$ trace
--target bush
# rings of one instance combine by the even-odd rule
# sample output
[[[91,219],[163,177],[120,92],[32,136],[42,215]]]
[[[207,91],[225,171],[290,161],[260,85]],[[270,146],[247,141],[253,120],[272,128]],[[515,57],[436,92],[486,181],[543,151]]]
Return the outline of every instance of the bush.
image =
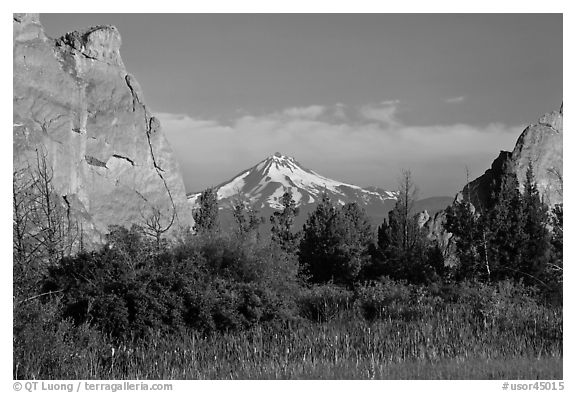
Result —
[[[298,299],[299,315],[302,317],[315,322],[324,322],[329,321],[346,312],[353,308],[354,294],[350,291],[333,284],[323,284],[301,289]]]
[[[205,281],[196,285],[188,287],[184,295],[185,311],[183,318],[187,326],[206,334],[216,331],[227,331],[247,329],[257,325],[271,323],[288,319],[292,316],[291,309],[292,305],[283,298],[273,291],[258,283],[243,283],[233,282],[221,279],[216,279],[210,282]]]
[[[90,370],[78,368],[78,364],[92,364],[94,368],[104,364],[110,355],[108,351],[110,347],[107,339],[95,329],[86,324],[75,325],[69,320],[63,319],[59,311],[60,305],[57,299],[42,303],[36,299],[16,306],[14,310],[14,324],[13,379],[78,379],[90,377]]]
[[[381,281],[375,281],[358,288],[356,294],[356,304],[364,318],[368,320],[383,319],[393,315],[397,314],[407,306],[411,300],[412,287],[404,282],[397,282],[384,277]]]
[[[463,317],[479,322],[484,326],[498,326],[502,329],[525,329],[536,324],[543,330],[550,320],[550,316],[561,311],[561,309],[549,308],[539,303],[540,295],[536,288],[530,286],[526,286],[521,282],[515,282],[511,280],[505,280],[494,283],[488,283],[473,281],[467,281],[435,288],[433,292],[442,299],[448,305],[461,309]]]
[[[62,291],[62,310],[64,318],[69,318],[77,324],[90,323],[117,338],[143,338],[153,331],[176,332],[191,328],[204,332],[245,329],[257,324],[291,318],[295,311],[294,294],[298,285],[296,257],[284,252],[278,245],[267,243],[242,243],[236,239],[220,236],[194,238],[188,243],[169,249],[154,247],[136,230],[117,229],[109,235],[110,243],[98,252],[86,253],[63,259],[58,266],[51,268],[43,286],[46,291]]]

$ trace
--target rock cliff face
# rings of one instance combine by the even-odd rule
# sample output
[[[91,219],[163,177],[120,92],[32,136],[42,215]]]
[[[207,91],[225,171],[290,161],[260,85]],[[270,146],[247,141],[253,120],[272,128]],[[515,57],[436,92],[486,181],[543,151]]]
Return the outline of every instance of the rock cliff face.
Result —
[[[425,210],[417,214],[416,219],[419,227],[428,240],[439,248],[443,255],[446,266],[455,266],[458,262],[458,258],[456,255],[456,249],[455,240],[452,233],[448,232],[445,228],[446,220],[446,214],[445,210],[440,211],[431,216],[426,210]]]
[[[96,243],[111,225],[128,225],[141,222],[156,209],[167,224],[174,217],[173,229],[191,224],[192,220],[186,200],[184,185],[180,171],[158,121],[146,108],[140,87],[133,76],[127,73],[120,56],[121,36],[114,26],[99,26],[78,32],[71,32],[56,40],[46,37],[37,14],[14,14],[13,21],[13,78],[14,100],[13,124],[13,162],[16,169],[31,163],[36,159],[36,151],[43,151],[53,171],[53,187],[66,201],[72,213],[83,220],[83,228]]]
[[[563,176],[563,112],[561,107],[560,111],[554,111],[546,114],[539,119],[537,123],[529,125],[522,133],[518,139],[513,152],[502,151],[491,167],[484,174],[467,185],[459,197],[468,196],[473,204],[478,207],[487,206],[489,198],[492,192],[497,191],[500,177],[504,173],[505,165],[508,159],[516,174],[522,191],[529,162],[533,164],[534,175],[539,191],[545,202],[550,206],[563,202],[562,190]]]
[[[527,127],[520,136],[512,153],[512,160],[522,191],[529,162],[532,161],[535,179],[540,193],[548,205],[552,206],[563,202],[563,111],[561,106],[560,111],[554,111],[541,117],[538,122]]]
[[[522,191],[529,162],[532,162],[535,180],[543,200],[551,207],[562,202],[563,164],[563,147],[562,143],[563,125],[563,112],[561,107],[560,111],[554,111],[543,116],[539,119],[538,123],[529,125],[521,134],[512,152],[501,151],[488,170],[481,176],[467,184],[455,199],[460,200],[466,196],[472,204],[471,208],[489,208],[492,194],[498,190],[501,178],[505,171],[508,162],[516,174]],[[443,253],[446,265],[453,265],[459,263],[456,256],[453,236],[444,227],[446,220],[446,211],[441,211],[432,216],[425,211],[418,215],[417,220],[426,237],[437,244]]]

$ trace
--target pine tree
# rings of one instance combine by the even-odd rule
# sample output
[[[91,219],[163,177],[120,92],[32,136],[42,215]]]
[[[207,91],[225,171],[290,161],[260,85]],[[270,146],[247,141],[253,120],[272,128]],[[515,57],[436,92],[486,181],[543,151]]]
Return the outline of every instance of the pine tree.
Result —
[[[370,249],[371,259],[365,268],[362,274],[364,280],[376,280],[387,274],[386,263],[390,258],[391,252],[391,234],[390,227],[387,220],[385,218],[381,224],[377,229],[376,243],[369,247]]]
[[[406,279],[413,282],[424,282],[428,280],[431,268],[428,264],[428,245],[423,233],[418,225],[417,218],[414,213],[414,205],[416,198],[417,190],[412,180],[411,171],[403,170],[400,182],[397,202],[388,215],[388,219],[378,228],[378,247],[375,253],[371,268],[371,274],[386,275],[396,279]]]
[[[490,266],[488,261],[484,260],[483,237],[484,234],[481,220],[476,215],[473,207],[470,203],[463,201],[456,201],[453,205],[448,207],[446,211],[446,229],[456,238],[456,249],[459,263],[456,269],[456,279],[468,279],[484,277],[490,279]]]
[[[337,231],[335,227],[338,223],[338,211],[331,202],[329,197],[324,193],[314,211],[310,213],[306,222],[303,227],[301,240],[299,250],[299,262],[304,271],[310,278],[314,282],[327,282],[334,278],[335,272],[333,268],[333,259],[338,241]]]
[[[305,272],[309,275],[312,282],[321,283],[330,281],[351,286],[357,281],[363,268],[367,265],[370,259],[370,249],[373,242],[372,227],[364,210],[354,203],[348,204],[339,209],[332,204],[328,196],[324,194],[316,208],[309,216],[304,226],[302,238],[300,244],[299,261]]]
[[[297,250],[297,242],[299,237],[299,233],[293,233],[294,218],[300,213],[290,192],[285,192],[282,197],[281,200],[283,208],[282,211],[274,212],[270,219],[272,226],[271,230],[272,240],[276,242],[285,251],[289,253],[295,253]]]
[[[551,223],[552,227],[552,237],[551,241],[553,253],[551,264],[552,270],[558,271],[560,274],[560,279],[562,278],[563,264],[563,204],[557,204],[552,211]]]
[[[377,246],[381,251],[386,252],[389,250],[392,243],[391,234],[391,230],[387,220],[385,218],[382,223],[377,229]]]
[[[545,268],[551,257],[551,243],[552,237],[547,227],[548,221],[548,209],[541,199],[534,177],[532,162],[530,162],[528,167],[524,184],[524,192],[522,196],[522,207],[524,219],[524,226],[523,230],[526,237],[523,246],[523,258],[520,265],[520,270],[529,277],[533,277],[537,279],[543,273]]]
[[[259,227],[263,222],[263,218],[259,215],[259,211],[254,209],[246,202],[239,198],[234,201],[232,207],[234,220],[236,224],[236,234],[240,240],[250,240],[254,242],[260,239]]]
[[[493,272],[496,278],[500,279],[508,277],[517,279],[525,278],[522,272],[524,245],[526,241],[524,212],[522,208],[522,200],[516,175],[510,163],[507,163],[505,172],[501,181],[501,185],[494,208],[489,211],[485,221],[489,233],[488,252],[489,257],[494,266]]]
[[[219,225],[218,222],[218,203],[217,194],[214,188],[208,188],[202,192],[198,199],[199,206],[193,213],[193,217],[195,222],[194,229],[198,234],[212,234],[217,231]]]
[[[417,190],[413,183],[411,171],[407,170],[403,170],[400,182],[399,196],[395,207],[393,211],[393,218],[395,222],[400,230],[397,234],[400,237],[402,249],[407,254],[415,245],[418,240],[416,223],[414,219],[414,213],[413,209],[417,194]]]
[[[549,300],[557,304],[562,304],[563,292],[563,204],[557,204],[552,211],[551,220],[552,231],[551,238],[551,244],[552,250],[550,260],[546,267],[545,271],[543,275],[543,280],[547,286],[546,290]]]
[[[355,203],[351,203],[344,205],[341,209],[341,227],[343,231],[339,244],[338,251],[341,257],[334,259],[340,263],[336,268],[341,281],[346,283],[351,284],[358,278],[362,269],[366,267],[370,260],[370,250],[374,240],[373,229],[365,210]]]

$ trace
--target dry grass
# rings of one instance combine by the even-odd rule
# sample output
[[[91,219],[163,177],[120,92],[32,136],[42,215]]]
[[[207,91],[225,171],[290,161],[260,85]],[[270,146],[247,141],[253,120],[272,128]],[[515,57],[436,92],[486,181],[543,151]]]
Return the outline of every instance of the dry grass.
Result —
[[[299,322],[290,326],[263,328],[259,327],[248,331],[206,336],[195,333],[177,336],[155,336],[142,343],[116,347],[93,343],[58,365],[32,362],[19,370],[18,378],[69,379],[529,379],[562,379],[562,315],[550,310],[547,322],[536,321],[532,326],[524,323],[497,324],[468,318],[464,309],[447,309],[442,313],[425,315],[416,320],[387,319],[369,323],[350,315],[345,315],[326,323]]]

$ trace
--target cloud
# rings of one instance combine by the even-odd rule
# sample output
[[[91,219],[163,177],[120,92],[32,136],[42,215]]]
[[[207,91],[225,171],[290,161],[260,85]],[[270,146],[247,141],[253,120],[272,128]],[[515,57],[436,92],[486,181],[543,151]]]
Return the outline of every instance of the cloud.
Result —
[[[465,96],[459,96],[455,97],[446,98],[444,101],[444,102],[449,103],[459,103],[463,102],[466,98]]]
[[[295,117],[312,118],[312,119],[320,117],[326,110],[325,106],[314,105],[306,107],[298,107],[288,108],[283,111],[283,115],[284,114],[290,117]]]
[[[336,103],[332,109],[332,114],[336,119],[341,120],[345,119],[347,118],[346,111],[346,105],[342,103]]]
[[[169,124],[171,128],[194,128],[211,127],[218,126],[218,122],[214,120],[205,120],[193,118],[186,114],[160,113],[156,113],[155,117],[159,118],[162,125]]]
[[[479,176],[485,171],[501,149],[512,149],[522,128],[497,123],[482,125],[457,124],[449,125],[409,126],[402,123],[397,115],[397,102],[382,102],[354,108],[341,104],[311,108],[291,108],[262,115],[241,115],[224,123],[216,120],[199,119],[189,115],[162,113],[158,115],[182,169],[188,192],[196,191],[226,180],[277,151],[296,157],[304,166],[315,170],[323,175],[362,186],[371,185],[394,188],[400,168],[411,168],[420,189],[427,195],[452,195],[462,187],[465,181],[464,167],[469,165],[472,177]]]
[[[360,109],[360,114],[364,119],[377,121],[388,127],[395,127],[399,125],[399,121],[397,118],[398,106],[400,102],[397,100],[387,100],[375,105],[374,104],[362,106]]]

